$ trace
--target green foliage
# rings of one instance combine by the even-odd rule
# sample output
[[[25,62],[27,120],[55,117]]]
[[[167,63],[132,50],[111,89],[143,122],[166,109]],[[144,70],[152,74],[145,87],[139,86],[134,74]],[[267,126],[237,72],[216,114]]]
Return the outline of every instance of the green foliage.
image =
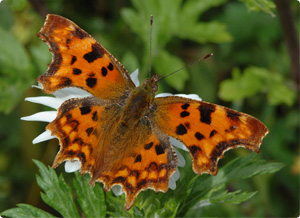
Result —
[[[76,179],[73,180],[73,182],[77,198],[76,197],[76,202],[77,202],[80,208],[84,212],[87,217],[105,217],[106,213],[106,209],[104,192],[100,185],[95,185],[93,188],[88,182],[90,178],[89,175],[80,176],[78,172],[76,174],[75,172]]]
[[[249,9],[255,11],[259,11],[261,10],[273,16],[275,16],[274,12],[275,6],[274,2],[270,0],[241,0],[244,1]]]
[[[127,67],[130,73],[139,67],[141,79],[148,76],[149,58],[150,15],[154,14],[152,58],[153,66],[152,71],[164,76],[208,53],[214,52],[214,56],[204,62],[177,73],[160,82],[159,91],[190,93],[197,93],[206,101],[222,104],[217,97],[217,93],[233,107],[259,117],[268,127],[270,132],[263,142],[261,153],[263,159],[284,163],[285,167],[274,175],[269,174],[282,167],[282,164],[266,163],[248,156],[231,162],[233,151],[226,155],[226,165],[220,169],[217,177],[205,175],[196,176],[189,167],[181,172],[181,176],[175,191],[170,190],[166,193],[155,193],[151,190],[143,192],[139,195],[133,208],[128,211],[124,210],[125,195],[117,197],[111,192],[104,193],[100,185],[88,186],[89,175],[81,177],[75,173],[72,192],[69,180],[70,174],[65,176],[65,181],[48,168],[44,171],[49,177],[39,176],[42,184],[43,198],[57,213],[88,217],[102,216],[129,217],[178,216],[197,217],[201,216],[262,217],[270,216],[295,217],[299,215],[299,110],[297,102],[295,83],[292,79],[289,54],[284,41],[279,19],[272,0],[247,0],[237,1],[215,0],[142,0],[126,1],[86,1],[48,0],[39,2],[23,0],[3,0],[0,4],[0,77],[0,154],[0,211],[7,210],[1,214],[10,217],[54,217],[41,209],[44,205],[38,197],[40,190],[35,187],[36,181],[32,181],[35,167],[31,162],[32,158],[50,162],[57,151],[56,142],[45,143],[41,146],[32,146],[31,140],[42,131],[44,124],[36,123],[20,122],[18,118],[46,109],[33,104],[23,103],[23,96],[27,97],[42,94],[28,87],[35,83],[35,79],[44,72],[51,61],[51,56],[46,44],[36,37],[44,19],[41,15],[47,11],[64,16],[72,20],[92,35]],[[60,195],[70,203],[64,202],[67,208],[62,208],[54,202],[53,198]],[[293,6],[299,3],[293,0],[290,5],[295,17],[299,17],[299,8]],[[51,187],[57,188],[57,192],[52,193]],[[235,153],[241,153],[239,148]]]
[[[132,0],[132,3],[136,10],[127,8],[122,10],[122,16],[124,20],[138,36],[142,39],[145,49],[143,53],[142,73],[145,74],[149,60],[150,47],[149,46],[150,26],[144,24],[149,24],[150,20],[150,15],[154,15],[154,26],[152,36],[152,53],[153,67],[155,71],[162,75],[166,75],[184,66],[184,63],[177,57],[166,50],[166,46],[170,43],[172,38],[177,37],[190,40],[201,43],[212,42],[218,43],[231,41],[231,36],[226,30],[225,25],[216,21],[212,22],[199,22],[199,18],[203,13],[211,8],[224,4],[227,0],[205,1],[197,1],[191,0],[183,2],[182,0],[168,0],[162,1],[158,0],[146,1]],[[176,74],[176,77],[169,78],[166,80],[168,84],[177,90],[182,91],[188,78],[188,71],[184,69]],[[181,16],[175,16],[179,14]]]
[[[11,111],[16,104],[20,101],[22,96],[24,92],[28,87],[32,81],[30,75],[33,67],[30,62],[29,57],[26,51],[22,45],[11,32],[6,31],[0,27],[0,33],[1,37],[0,44],[0,70],[1,74],[0,87],[0,111],[7,113]]]
[[[54,218],[54,216],[42,210],[32,206],[24,204],[17,204],[18,207],[16,208],[9,209],[5,211],[2,213],[1,214],[8,217],[17,218],[38,218],[36,217]]]
[[[232,79],[227,79],[222,82],[220,87],[219,96],[222,100],[229,101],[239,101],[245,98],[250,97],[258,93],[267,93],[268,100],[271,105],[288,104],[286,105],[290,106],[295,102],[296,98],[296,90],[286,85],[284,79],[282,75],[278,73],[274,73],[266,69],[257,67],[250,67],[245,69],[242,75],[239,69],[235,68],[232,73]]]
[[[43,201],[58,211],[64,217],[80,217],[75,205],[71,188],[65,181],[62,175],[58,177],[53,169],[49,167],[45,167],[41,162],[34,160],[35,164],[39,167],[40,172],[40,176],[37,176],[37,182],[40,187],[45,193],[41,193],[41,198],[42,196]]]
[[[169,190],[166,194],[160,193],[157,194],[150,190],[140,193],[134,206],[131,210],[127,211],[124,208],[124,196],[117,197],[113,196],[111,192],[106,193],[106,203],[104,192],[100,185],[96,184],[94,188],[88,183],[90,178],[88,175],[81,176],[76,172],[73,181],[76,197],[76,205],[74,199],[73,192],[70,185],[66,183],[62,175],[58,176],[52,168],[44,166],[41,162],[34,160],[41,174],[36,176],[38,185],[44,191],[40,194],[44,202],[53,208],[64,217],[79,217],[79,210],[87,217],[105,217],[109,215],[116,217],[124,216],[129,217],[174,217],[179,215],[183,216],[191,210],[201,207],[223,202],[235,204],[239,204],[251,198],[256,192],[247,193],[240,190],[229,192],[226,190],[222,190],[226,184],[233,180],[249,178],[255,175],[269,173],[273,173],[281,169],[283,165],[278,163],[267,163],[262,160],[254,160],[257,155],[253,154],[244,157],[239,157],[222,168],[216,177],[208,176],[204,179],[200,176],[194,174],[191,171],[181,179],[178,190],[173,191]],[[52,215],[42,210],[26,204],[17,204],[18,208],[9,209],[0,214],[10,217],[53,217]],[[108,205],[106,210],[106,204]]]
[[[240,199],[240,203],[248,199],[254,195],[254,192],[250,193],[244,193],[237,195],[241,190],[236,190],[239,192],[227,193],[224,189],[221,193],[217,193],[224,188],[226,184],[235,180],[246,179],[252,177],[256,175],[268,173],[273,173],[279,170],[284,166],[280,163],[267,163],[263,160],[255,160],[256,156],[258,156],[253,153],[245,157],[241,157],[237,158],[229,163],[219,170],[218,174],[215,176],[198,177],[192,190],[189,196],[183,203],[180,207],[179,215],[184,215],[184,213],[190,209],[199,207],[200,203],[196,207],[194,205],[203,200],[207,200],[211,203],[218,202],[217,199],[226,200],[230,201],[231,198],[236,204]]]

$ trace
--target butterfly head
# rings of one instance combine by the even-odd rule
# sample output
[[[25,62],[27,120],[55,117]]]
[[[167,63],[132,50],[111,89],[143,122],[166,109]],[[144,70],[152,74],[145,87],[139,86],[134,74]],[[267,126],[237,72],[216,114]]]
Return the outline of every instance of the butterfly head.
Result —
[[[158,83],[161,77],[161,76],[157,75],[159,74],[154,74],[152,78],[145,80],[145,82],[140,86],[147,91],[147,92],[152,93],[153,97],[154,97],[156,92],[158,89]]]

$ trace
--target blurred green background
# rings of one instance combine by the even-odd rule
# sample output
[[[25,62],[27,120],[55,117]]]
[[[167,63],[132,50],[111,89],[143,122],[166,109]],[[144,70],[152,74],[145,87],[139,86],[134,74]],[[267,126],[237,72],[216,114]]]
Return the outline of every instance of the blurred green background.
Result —
[[[20,121],[20,117],[50,109],[33,103],[24,102],[24,98],[43,95],[41,91],[31,88],[36,78],[47,70],[47,66],[51,61],[51,55],[46,44],[36,37],[48,13],[59,14],[72,20],[89,33],[106,48],[131,72],[139,67],[141,80],[147,79],[149,64],[149,16],[154,14],[152,56],[152,71],[164,76],[211,52],[214,56],[205,61],[194,65],[175,74],[160,82],[159,92],[183,93],[187,94],[196,93],[206,101],[226,106],[255,116],[266,124],[270,132],[263,142],[260,155],[262,159],[284,163],[285,167],[275,174],[260,175],[246,181],[230,184],[229,189],[234,190],[241,187],[245,190],[258,190],[257,194],[250,200],[240,205],[220,204],[205,208],[200,216],[230,216],[295,217],[299,215],[299,179],[300,167],[299,144],[299,47],[299,18],[299,2],[295,0],[185,0],[134,0],[130,1],[120,0],[105,1],[99,0],[3,0],[0,4],[0,211],[14,207],[18,203],[27,203],[46,210],[51,210],[41,201],[35,175],[38,171],[31,159],[36,159],[51,166],[54,157],[59,149],[57,139],[35,145],[30,142],[45,129],[46,123]],[[225,159],[220,161],[219,167],[235,157],[250,153],[244,149],[226,152]],[[56,171],[61,173],[64,167],[60,166]]]

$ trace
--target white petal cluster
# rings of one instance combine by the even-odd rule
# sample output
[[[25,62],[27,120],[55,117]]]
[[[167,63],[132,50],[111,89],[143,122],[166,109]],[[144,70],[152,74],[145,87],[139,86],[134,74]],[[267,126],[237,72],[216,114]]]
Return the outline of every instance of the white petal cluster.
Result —
[[[56,118],[57,114],[57,110],[61,105],[65,101],[72,98],[81,98],[86,97],[91,95],[91,94],[83,90],[76,88],[65,88],[57,91],[53,93],[54,97],[47,96],[33,97],[29,97],[24,100],[31,102],[41,104],[55,109],[55,111],[47,111],[39,112],[30,116],[22,117],[21,120],[31,121],[52,122]],[[65,171],[69,173],[77,171],[81,168],[81,163],[77,159],[72,161],[65,161]],[[55,138],[55,136],[51,136],[51,133],[48,129],[34,139],[32,143],[35,144]],[[180,175],[178,168],[177,168],[175,173],[170,177],[169,182],[169,188],[175,191],[176,187],[176,181],[179,179]],[[185,151],[188,151],[186,147],[180,142],[170,136],[170,140],[172,145]],[[176,149],[174,148],[177,155],[178,161],[178,167],[185,167],[185,160],[181,153]],[[140,85],[138,78],[138,69],[130,75],[132,80],[136,86]],[[186,95],[182,94],[178,94],[174,96],[184,97],[197,100],[202,100],[199,96],[195,94]],[[120,185],[116,185],[112,187],[112,189],[115,195],[120,195],[123,193],[122,189]],[[171,96],[171,93],[162,93],[155,96],[160,97]],[[33,87],[41,89],[43,88],[40,84],[37,86],[33,86]]]

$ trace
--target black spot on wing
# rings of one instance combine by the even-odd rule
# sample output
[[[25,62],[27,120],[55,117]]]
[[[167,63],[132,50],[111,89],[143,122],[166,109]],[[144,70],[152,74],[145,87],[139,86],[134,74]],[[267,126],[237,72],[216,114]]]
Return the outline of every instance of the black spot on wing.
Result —
[[[89,106],[86,106],[78,108],[80,109],[81,115],[83,115],[87,114],[91,112],[91,108]]]
[[[81,70],[77,68],[73,68],[73,74],[75,75],[79,75],[83,72]]]
[[[210,138],[214,136],[217,132],[216,130],[212,130],[209,137],[210,137]]]
[[[187,133],[187,131],[186,127],[182,124],[180,124],[180,125],[176,127],[176,134],[179,135],[183,135]]]
[[[88,135],[89,137],[92,132],[93,132],[94,128],[92,127],[88,128],[87,127],[86,131]]]
[[[87,62],[91,63],[96,60],[96,59],[101,58],[103,57],[103,53],[97,45],[96,43],[92,45],[92,51],[88,53],[86,53],[83,57]]]
[[[181,118],[189,116],[191,114],[189,112],[185,111],[184,111],[180,113],[180,117],[183,117]]]
[[[190,107],[190,104],[186,104],[188,103],[184,104],[180,107],[185,110],[188,109],[189,105]]]
[[[73,65],[77,60],[76,56],[72,56],[71,65]]]
[[[95,78],[87,78],[86,81],[86,85],[91,88],[93,88],[97,83],[97,79]]]
[[[156,153],[157,155],[164,154],[164,150],[162,146],[160,145],[156,145],[155,147]]]
[[[107,74],[107,69],[104,67],[102,67],[101,70],[102,75],[105,77]]]
[[[107,67],[111,72],[114,68],[112,63],[109,63],[109,65]]]
[[[136,156],[134,163],[139,162],[141,162],[141,155],[137,155],[139,156]]]
[[[215,105],[209,104],[205,104],[201,103],[201,104],[198,109],[199,109],[200,113],[200,120],[202,123],[211,124],[211,115],[215,110]]]
[[[197,132],[196,131],[195,136],[197,139],[198,140],[200,141],[201,140],[204,138],[204,135],[200,134],[202,133]]]
[[[95,121],[99,120],[98,119],[97,111],[95,111],[92,116],[92,120]]]
[[[227,117],[234,121],[239,121],[239,118],[241,114],[238,112],[234,111],[230,109],[226,109]]]
[[[144,145],[144,149],[147,150],[148,150],[153,146],[153,142],[151,142],[149,143]]]

